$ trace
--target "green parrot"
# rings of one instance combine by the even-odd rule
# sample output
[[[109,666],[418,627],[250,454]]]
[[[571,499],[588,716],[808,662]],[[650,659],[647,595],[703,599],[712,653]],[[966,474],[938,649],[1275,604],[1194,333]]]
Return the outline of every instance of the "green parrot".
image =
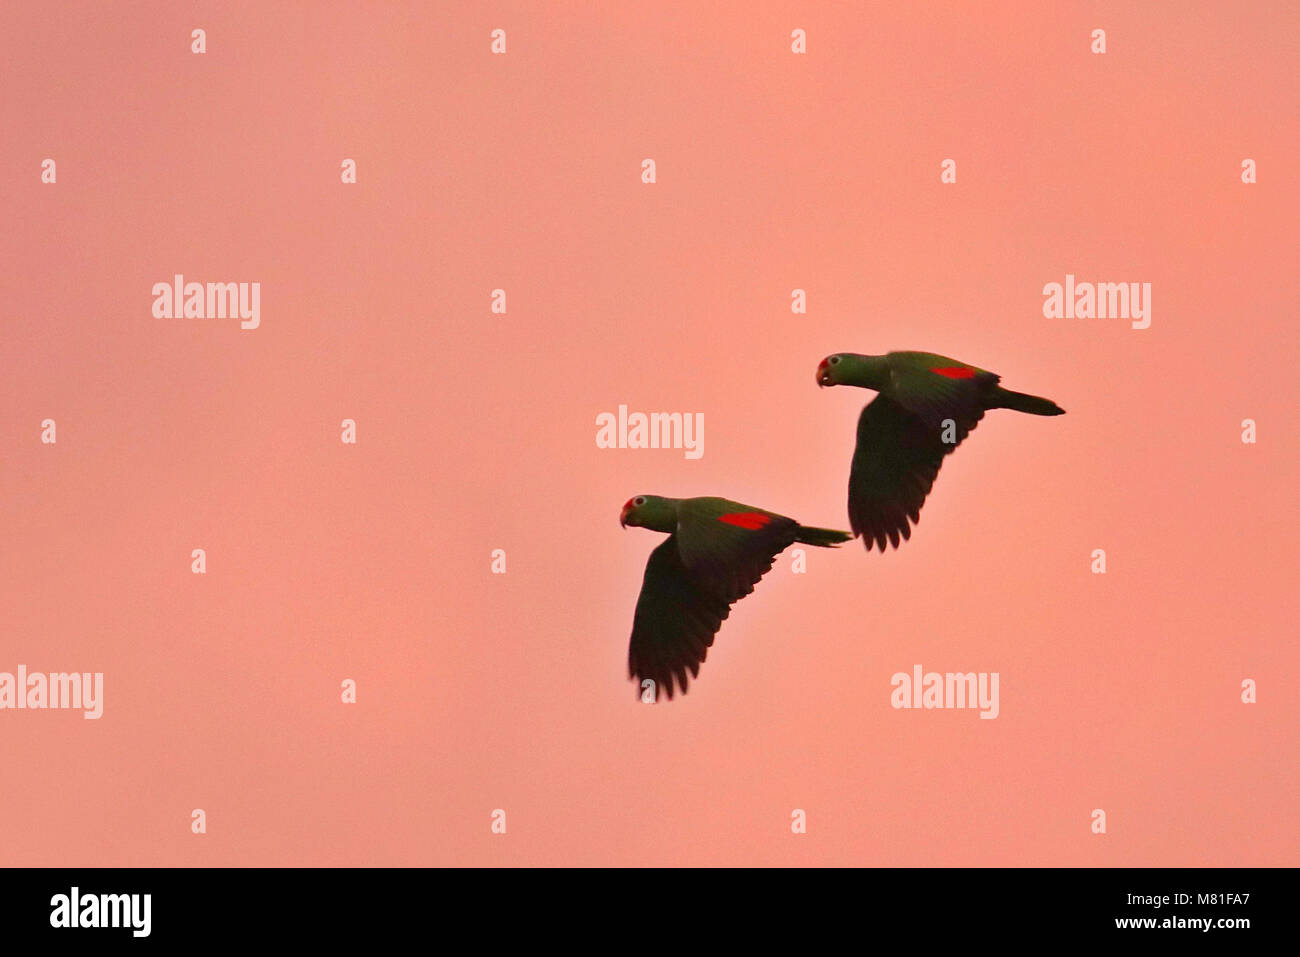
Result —
[[[848,532],[803,526],[787,517],[718,497],[672,498],[640,494],[628,500],[621,510],[620,525],[644,527],[670,535],[650,554],[634,615],[629,652],[629,677],[636,680],[638,697],[643,679],[652,679],[672,699],[675,679],[684,695],[688,684],[687,671],[694,678],[732,604],[752,592],[755,584],[770,570],[777,555],[795,542],[828,548],[853,539]]]
[[[978,424],[987,410],[1003,408],[1040,416],[1062,415],[1065,411],[1048,399],[1001,388],[997,374],[932,353],[902,351],[875,356],[841,353],[825,357],[816,368],[817,386],[848,385],[871,389],[880,394],[861,411],[849,482],[848,510],[853,534],[862,537],[868,552],[877,544],[884,553],[887,541],[896,548],[911,535],[910,525],[919,522],[919,513],[946,455],[952,452]]]

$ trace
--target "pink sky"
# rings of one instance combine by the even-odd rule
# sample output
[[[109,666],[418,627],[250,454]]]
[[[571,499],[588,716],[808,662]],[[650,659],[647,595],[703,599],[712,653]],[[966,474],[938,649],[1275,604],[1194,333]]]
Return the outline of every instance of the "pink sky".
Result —
[[[753,4],[436,4],[104,4],[22,2],[2,9],[5,229],[0,367],[0,669],[104,672],[105,713],[0,711],[0,845],[7,865],[467,864],[1293,865],[1299,862],[1296,543],[1296,9],[1231,3]],[[846,527],[845,486],[862,391],[816,389],[813,370],[827,352],[937,351],[1003,374],[1005,386],[1053,397],[1069,414],[1050,420],[994,411],[943,468],[911,542],[888,555],[810,550],[806,575],[792,574],[789,553],[731,614],[688,696],[648,708],[626,679],[627,636],[646,558],[661,536],[616,522],[631,494],[722,495],[819,525]],[[1000,673],[1000,716],[890,708],[890,676],[914,667]],[[260,281],[262,322],[153,318],[151,286],[178,273],[197,281]],[[704,413],[704,454],[596,448],[596,415],[629,409]],[[1043,318],[1043,285],[1078,280],[1152,283],[1153,322]],[[207,575],[191,574],[191,549],[207,550]],[[340,443],[341,419],[357,421],[357,445]],[[790,53],[792,29],[807,30],[807,55]],[[808,314],[790,313],[793,288],[807,290]],[[40,443],[42,419],[57,420],[57,445]],[[491,55],[489,33],[507,30],[507,54]],[[339,182],[344,158],[357,160],[358,184]],[[357,704],[339,702],[342,679],[358,682]],[[494,288],[507,290],[507,315],[489,312]],[[190,53],[191,29],[206,29],[207,53]],[[793,808],[807,811],[808,834],[791,834]],[[508,573],[491,574],[492,549],[506,549]],[[1090,833],[1092,809],[1105,809],[1108,834]],[[1089,52],[1092,29],[1107,30],[1106,54]],[[943,159],[957,160],[957,183],[939,183]],[[1241,183],[1242,159],[1257,161],[1258,184]],[[1242,419],[1257,420],[1258,443],[1242,444]],[[1094,548],[1107,550],[1107,574],[1090,573]],[[191,834],[192,809],[207,812],[207,834]],[[39,181],[44,158],[56,159],[57,184]],[[495,808],[507,811],[507,834],[489,832]],[[1258,704],[1241,703],[1245,678],[1258,682]],[[657,161],[657,183],[641,183],[642,159]]]

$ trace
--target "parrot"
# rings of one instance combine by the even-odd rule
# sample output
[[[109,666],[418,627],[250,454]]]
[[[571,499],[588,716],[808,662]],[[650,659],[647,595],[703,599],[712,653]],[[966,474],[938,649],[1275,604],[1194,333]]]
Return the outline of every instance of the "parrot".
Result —
[[[621,507],[620,526],[640,527],[669,534],[650,554],[633,618],[628,661],[629,678],[636,681],[639,698],[642,680],[651,678],[672,700],[675,680],[683,695],[687,691],[688,675],[698,678],[699,669],[733,603],[750,594],[781,552],[794,543],[833,548],[854,538],[849,532],[805,526],[788,517],[718,497],[673,498],[653,495],[635,495]]]
[[[868,552],[875,546],[885,553],[887,543],[898,549],[901,540],[908,540],[943,461],[978,424],[987,410],[1003,408],[1038,416],[1057,416],[1065,411],[1049,399],[1001,388],[999,375],[941,355],[910,351],[897,351],[878,356],[842,353],[823,357],[816,370],[818,387],[846,385],[874,390],[879,394],[863,409],[858,423],[856,445],[849,476],[848,511],[854,537],[861,536]]]

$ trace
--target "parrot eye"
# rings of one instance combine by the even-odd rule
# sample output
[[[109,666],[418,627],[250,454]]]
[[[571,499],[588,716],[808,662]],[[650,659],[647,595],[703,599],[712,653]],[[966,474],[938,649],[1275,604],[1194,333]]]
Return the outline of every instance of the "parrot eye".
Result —
[[[646,500],[645,496],[639,496],[633,499],[634,506],[641,506],[645,504]]]
[[[830,365],[836,365],[840,363],[841,357],[837,355],[830,357],[828,361]]]

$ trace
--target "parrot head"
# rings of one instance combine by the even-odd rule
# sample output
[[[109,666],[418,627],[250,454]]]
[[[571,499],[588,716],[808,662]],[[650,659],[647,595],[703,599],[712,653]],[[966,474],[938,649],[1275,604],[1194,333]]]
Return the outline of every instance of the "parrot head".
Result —
[[[677,520],[675,500],[653,495],[639,495],[627,500],[620,513],[620,525],[624,527],[632,526],[649,528],[653,530],[671,533],[675,531]]]
[[[817,368],[816,379],[819,388],[841,384],[836,375],[839,366],[843,363],[844,356],[836,354],[822,359]]]
[[[879,390],[887,377],[886,357],[847,353],[829,355],[819,363],[816,373],[816,380],[819,387],[842,385],[848,385]]]

